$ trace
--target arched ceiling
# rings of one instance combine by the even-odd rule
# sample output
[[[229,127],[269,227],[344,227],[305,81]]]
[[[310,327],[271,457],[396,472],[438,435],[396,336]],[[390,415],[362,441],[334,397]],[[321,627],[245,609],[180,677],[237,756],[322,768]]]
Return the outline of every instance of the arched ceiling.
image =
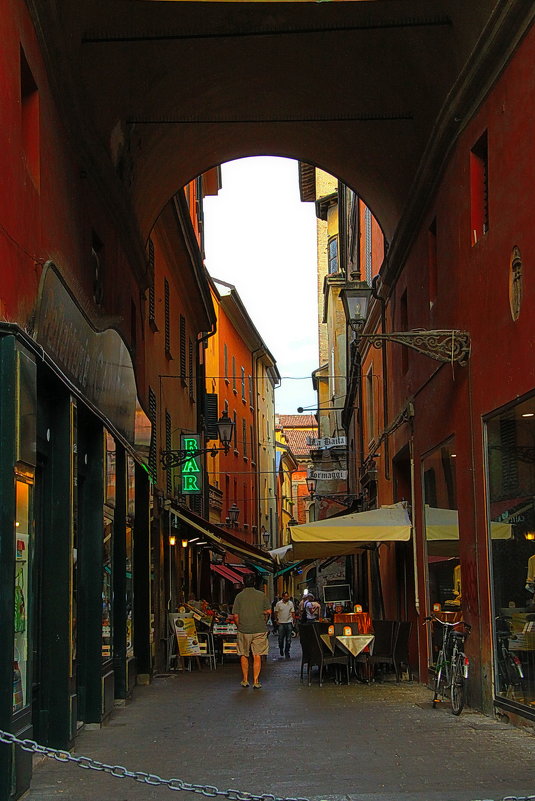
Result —
[[[211,166],[242,156],[264,154],[287,156],[317,164],[343,180],[366,199],[390,241],[411,200],[418,179],[425,180],[422,166],[440,140],[444,156],[461,116],[491,76],[484,60],[515,39],[506,33],[516,25],[524,0],[380,0],[320,3],[153,2],[149,0],[28,0],[64,109],[98,163],[112,165],[129,195],[142,235],[146,236],[165,202],[179,187]]]

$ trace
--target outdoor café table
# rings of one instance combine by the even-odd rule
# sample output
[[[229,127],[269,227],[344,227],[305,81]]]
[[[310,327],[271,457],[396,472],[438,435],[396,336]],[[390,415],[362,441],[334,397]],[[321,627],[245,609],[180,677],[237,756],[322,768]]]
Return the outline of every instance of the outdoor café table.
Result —
[[[373,652],[374,635],[370,634],[360,635],[338,635],[320,634],[321,638],[329,648],[334,655],[336,645],[340,646],[344,651],[355,659],[368,645],[371,653]]]

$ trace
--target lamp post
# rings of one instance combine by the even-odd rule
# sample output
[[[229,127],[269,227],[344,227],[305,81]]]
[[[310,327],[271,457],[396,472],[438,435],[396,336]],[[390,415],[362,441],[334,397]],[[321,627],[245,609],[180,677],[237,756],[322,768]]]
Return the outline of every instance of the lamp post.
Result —
[[[191,459],[196,457],[202,454],[209,453],[214,457],[219,450],[228,453],[233,434],[234,421],[230,419],[226,410],[223,410],[221,416],[217,422],[218,437],[222,447],[210,447],[185,450],[181,449],[175,450],[162,450],[160,454],[160,461],[164,469],[169,469],[183,465]]]
[[[358,334],[361,330],[367,318],[368,308],[372,290],[366,282],[359,281],[347,284],[341,291],[342,302],[346,319],[353,331]]]
[[[269,530],[263,528],[262,532],[262,536],[264,544],[265,549],[268,551],[271,538],[271,534]]]
[[[238,519],[240,510],[235,501],[231,506],[228,511],[228,515],[229,525],[232,527],[238,527]]]
[[[349,282],[340,292],[347,322],[357,336],[357,342],[361,339],[367,339],[372,346],[380,350],[384,342],[397,342],[438,361],[449,363],[457,362],[461,366],[466,365],[470,355],[470,336],[468,332],[457,330],[433,330],[417,329],[401,332],[362,334],[361,332],[367,317],[369,301],[373,291],[365,282]]]

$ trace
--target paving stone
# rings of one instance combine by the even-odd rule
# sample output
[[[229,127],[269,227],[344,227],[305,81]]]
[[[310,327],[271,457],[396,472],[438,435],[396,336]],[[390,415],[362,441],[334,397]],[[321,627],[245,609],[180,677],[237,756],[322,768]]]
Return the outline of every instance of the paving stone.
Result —
[[[239,664],[228,660],[214,672],[206,669],[157,677],[151,685],[135,688],[133,701],[117,711],[100,731],[80,731],[74,751],[107,763],[225,789],[329,801],[469,801],[535,793],[534,761],[535,736],[529,731],[514,728],[467,709],[459,718],[451,715],[447,704],[434,711],[431,706],[431,690],[410,682],[337,685],[328,679],[320,689],[315,671],[311,688],[300,682],[300,647],[295,642],[291,661],[268,660],[263,669],[261,690],[241,689]],[[164,787],[152,787],[45,759],[35,766],[32,786],[24,801],[154,801],[178,797]],[[184,801],[195,796],[182,793]]]

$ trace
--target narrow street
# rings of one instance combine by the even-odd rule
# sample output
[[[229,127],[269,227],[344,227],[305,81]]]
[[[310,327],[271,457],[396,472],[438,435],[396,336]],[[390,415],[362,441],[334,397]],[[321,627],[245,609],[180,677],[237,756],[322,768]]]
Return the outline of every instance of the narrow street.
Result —
[[[76,754],[166,778],[177,777],[189,782],[254,793],[315,799],[363,801],[464,801],[533,794],[533,760],[535,742],[534,735],[466,709],[458,719],[450,714],[449,706],[433,711],[430,691],[416,683],[388,681],[374,684],[335,685],[328,679],[320,689],[315,670],[311,688],[299,682],[300,648],[296,641],[290,661],[277,661],[272,637],[272,653],[262,673],[262,690],[241,689],[238,663],[230,660],[215,671],[202,670],[157,677],[150,686],[135,688],[135,702],[117,710],[101,731],[82,731],[76,742]],[[50,801],[61,798],[82,801],[148,801],[172,797],[166,787],[153,787],[49,760],[37,765],[26,801]]]

